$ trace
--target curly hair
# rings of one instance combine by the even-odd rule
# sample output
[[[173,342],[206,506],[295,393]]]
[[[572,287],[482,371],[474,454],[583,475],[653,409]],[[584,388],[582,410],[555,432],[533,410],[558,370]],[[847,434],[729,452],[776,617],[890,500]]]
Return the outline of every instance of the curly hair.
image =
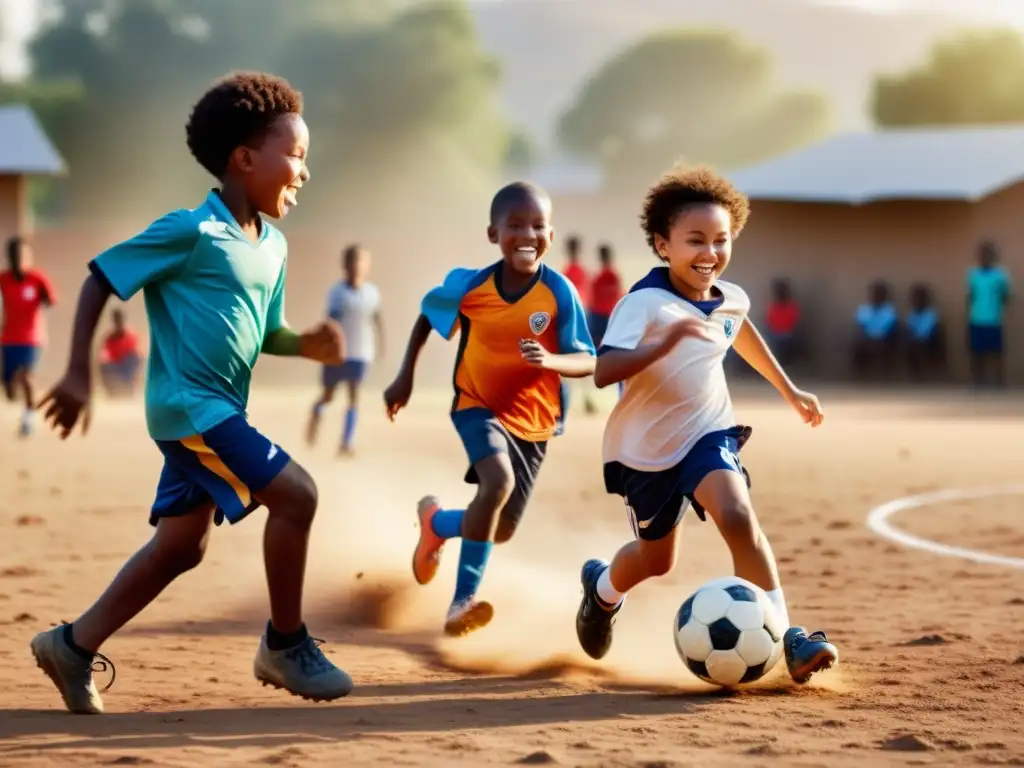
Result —
[[[646,195],[640,220],[649,246],[658,255],[655,243],[655,234],[667,239],[671,228],[680,214],[689,206],[705,204],[718,204],[729,213],[734,237],[738,236],[746,223],[750,212],[749,200],[728,181],[710,168],[703,166],[691,167],[677,166],[662,176]]]
[[[287,114],[302,114],[302,95],[284,79],[262,72],[238,72],[218,81],[195,104],[186,126],[187,144],[194,157],[205,169],[218,179],[223,178],[232,152],[241,145],[256,145],[263,139],[277,118]]]

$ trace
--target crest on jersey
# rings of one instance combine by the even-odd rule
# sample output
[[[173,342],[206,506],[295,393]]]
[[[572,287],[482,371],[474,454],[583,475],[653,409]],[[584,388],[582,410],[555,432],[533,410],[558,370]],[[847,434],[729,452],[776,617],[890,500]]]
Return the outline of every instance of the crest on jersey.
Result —
[[[551,315],[546,312],[536,312],[529,316],[529,323],[531,330],[535,335],[539,336],[549,327],[551,320]]]
[[[724,333],[727,338],[731,338],[734,331],[735,325],[735,321],[731,318],[727,318],[724,322]]]
[[[22,296],[24,300],[28,301],[32,301],[36,299],[36,290],[35,286],[31,285],[25,285],[22,291]]]

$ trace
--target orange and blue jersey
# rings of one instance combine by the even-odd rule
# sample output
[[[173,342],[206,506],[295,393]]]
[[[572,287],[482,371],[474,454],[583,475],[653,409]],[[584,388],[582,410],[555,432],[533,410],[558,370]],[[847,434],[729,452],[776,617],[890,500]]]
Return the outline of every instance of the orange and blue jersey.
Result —
[[[532,443],[549,440],[562,431],[564,394],[561,378],[557,373],[531,366],[522,359],[519,343],[525,339],[535,339],[552,354],[595,353],[581,300],[571,282],[558,272],[542,264],[525,289],[513,296],[504,292],[499,281],[504,262],[498,262],[483,269],[453,269],[441,284],[426,294],[420,308],[434,330],[449,340],[458,332],[460,339],[453,380],[455,391],[452,414],[471,409],[487,409],[511,435]]]

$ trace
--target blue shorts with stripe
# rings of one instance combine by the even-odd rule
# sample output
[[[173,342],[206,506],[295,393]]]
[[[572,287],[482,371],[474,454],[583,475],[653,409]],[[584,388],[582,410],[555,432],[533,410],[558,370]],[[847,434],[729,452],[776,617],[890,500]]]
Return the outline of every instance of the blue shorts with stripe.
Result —
[[[668,535],[681,521],[688,503],[692,505],[699,518],[705,521],[705,511],[694,497],[696,489],[708,474],[721,469],[734,471],[744,476],[749,489],[750,475],[740,463],[738,454],[752,433],[751,427],[737,426],[729,429],[712,432],[702,436],[683,459],[674,466],[664,470],[653,472],[635,470],[617,462],[605,463],[604,470],[606,491],[624,497],[633,531],[637,538],[649,541],[657,541]]]
[[[291,460],[288,454],[253,427],[241,416],[234,416],[201,434],[174,441],[156,441],[165,459],[149,521],[154,526],[161,517],[181,517],[212,501],[216,506],[215,524],[220,525],[225,519],[234,525],[261,505],[253,496],[268,486]]]

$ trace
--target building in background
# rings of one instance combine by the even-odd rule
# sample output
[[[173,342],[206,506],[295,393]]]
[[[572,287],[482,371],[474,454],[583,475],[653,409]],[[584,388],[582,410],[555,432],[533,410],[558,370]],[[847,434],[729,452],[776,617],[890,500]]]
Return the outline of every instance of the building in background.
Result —
[[[0,107],[0,241],[6,242],[9,237],[18,234],[27,235],[32,227],[29,179],[33,176],[59,176],[65,173],[65,163],[29,108],[22,105],[9,105]]]

